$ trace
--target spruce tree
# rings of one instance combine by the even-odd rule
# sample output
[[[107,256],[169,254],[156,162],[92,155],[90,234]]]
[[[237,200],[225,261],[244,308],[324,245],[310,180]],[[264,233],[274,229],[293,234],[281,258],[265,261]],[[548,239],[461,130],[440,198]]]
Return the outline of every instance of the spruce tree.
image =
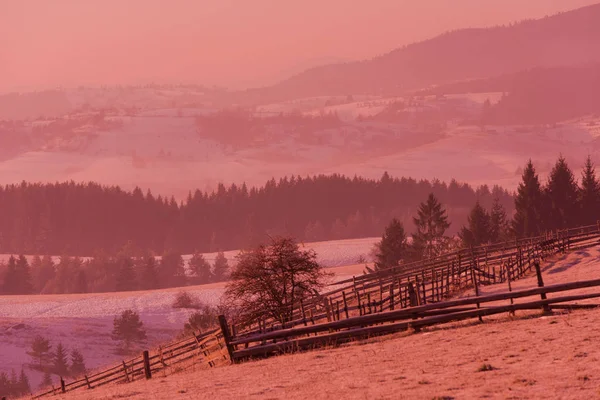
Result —
[[[70,372],[72,376],[79,376],[85,374],[86,368],[83,355],[78,349],[73,349],[71,353],[71,363]]]
[[[229,274],[229,268],[228,261],[223,252],[218,252],[214,262],[213,269],[213,276],[215,282],[220,282],[226,280]]]
[[[412,219],[418,231],[413,236],[413,245],[417,254],[421,258],[430,258],[439,255],[443,250],[447,244],[447,237],[445,237],[445,231],[449,228],[450,224],[445,210],[433,193],[430,193],[426,201],[421,203],[417,212],[417,216]]]
[[[406,259],[408,247],[407,238],[403,225],[398,219],[393,218],[387,226],[381,239],[375,246],[375,271],[385,268],[399,265],[400,261]],[[369,272],[373,272],[372,270],[368,268]]]
[[[67,375],[69,371],[67,357],[67,351],[65,347],[60,342],[56,347],[56,349],[53,355],[54,360],[53,361],[53,369],[56,374],[63,377]]]
[[[144,341],[146,338],[146,334],[143,326],[143,322],[141,321],[138,313],[129,309],[122,312],[119,316],[114,318],[112,336],[113,340],[119,340],[123,342],[125,350],[129,350],[132,343]]]
[[[27,260],[24,255],[20,255],[17,262],[17,266],[19,286],[18,293],[23,294],[31,294],[33,291],[31,275],[29,264]]]
[[[189,266],[191,271],[194,276],[194,284],[202,284],[211,283],[213,276],[212,278],[211,266],[206,260],[201,253],[195,252],[189,262]]]
[[[473,247],[488,243],[490,241],[491,223],[490,216],[484,208],[480,204],[478,200],[468,216],[468,226],[462,228],[459,235],[466,247]]]
[[[43,379],[39,386],[39,389],[44,389],[52,386],[53,385],[52,376],[51,374],[47,369],[44,373]]]
[[[120,292],[125,291],[131,291],[136,289],[136,278],[134,269],[133,260],[129,256],[121,255],[118,260],[118,273],[116,281],[116,291]]]
[[[580,215],[579,219],[579,223],[583,225],[594,224],[600,219],[600,183],[597,178],[595,173],[595,169],[590,156],[588,156],[582,174],[581,186],[579,190],[579,211]]]
[[[508,240],[509,234],[509,223],[507,215],[505,210],[500,201],[499,197],[495,196],[490,214],[490,227],[489,238],[492,243],[496,243],[501,242]]]
[[[7,374],[3,371],[1,372],[0,373],[0,396],[4,395],[8,395],[10,390],[10,381]]]
[[[181,287],[186,285],[186,278],[184,266],[184,261],[180,254],[173,251],[169,251],[161,258],[158,276],[159,276],[159,282],[162,287]]]
[[[8,261],[4,279],[3,289],[3,293],[8,294],[18,294],[19,286],[19,274],[17,266],[17,261],[15,257],[11,255]]]
[[[159,287],[158,280],[156,261],[155,256],[149,255],[143,258],[143,264],[141,269],[140,280],[140,287],[146,290],[150,290],[155,289]]]
[[[27,354],[31,356],[34,362],[34,363],[38,364],[40,370],[43,370],[44,364],[48,362],[50,357],[51,346],[49,340],[38,334],[33,340],[31,346],[31,350]]]
[[[525,237],[538,235],[542,230],[542,191],[538,176],[531,160],[529,160],[523,173],[522,178],[522,182],[518,185],[517,195],[515,199],[515,215],[512,224],[513,233],[518,237]]]
[[[545,225],[545,229],[562,229],[572,227],[577,225],[579,214],[577,209],[578,205],[578,188],[573,173],[566,162],[565,157],[560,156],[552,170],[549,179],[545,192],[546,194],[548,208],[547,221]]]
[[[19,395],[23,395],[31,393],[31,389],[29,379],[27,375],[25,373],[23,369],[21,369],[21,370],[18,383]]]

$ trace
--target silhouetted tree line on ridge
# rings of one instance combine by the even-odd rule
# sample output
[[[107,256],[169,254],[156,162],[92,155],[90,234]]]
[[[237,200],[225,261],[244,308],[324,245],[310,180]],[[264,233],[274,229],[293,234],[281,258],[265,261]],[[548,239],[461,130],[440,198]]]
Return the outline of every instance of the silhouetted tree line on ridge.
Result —
[[[491,205],[493,198],[497,196],[510,214],[514,198],[508,192],[498,187],[491,190],[486,186],[475,189],[468,185],[453,181],[448,184],[437,181],[392,178],[386,173],[379,179],[350,178],[338,175],[273,179],[261,187],[249,188],[245,185],[220,186],[212,193],[196,191],[179,205],[174,198],[168,199],[143,192],[138,188],[129,192],[114,186],[108,187],[93,183],[20,184],[0,187],[0,254],[40,254],[89,256],[101,253],[116,254],[126,245],[158,255],[171,251],[184,254],[246,248],[262,243],[267,236],[288,235],[303,241],[315,241],[377,236],[392,217],[396,217],[405,223],[409,222],[419,203],[431,192],[446,205],[449,217],[457,227],[465,222],[469,210],[478,198],[485,205]]]

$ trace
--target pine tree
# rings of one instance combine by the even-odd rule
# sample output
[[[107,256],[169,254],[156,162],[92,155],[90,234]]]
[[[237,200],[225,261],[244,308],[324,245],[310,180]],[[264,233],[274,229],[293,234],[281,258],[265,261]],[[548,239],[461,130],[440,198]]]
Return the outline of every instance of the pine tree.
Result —
[[[548,207],[547,222],[544,226],[548,229],[562,229],[576,226],[579,215],[578,210],[578,187],[573,174],[562,155],[557,161],[551,172],[549,180],[545,191],[548,202]]]
[[[8,262],[4,278],[3,293],[8,294],[18,294],[19,284],[19,275],[17,266],[17,262],[14,256],[11,255]]]
[[[70,372],[72,376],[79,376],[86,373],[86,368],[83,355],[78,349],[73,349],[71,353],[71,365]]]
[[[75,286],[73,292],[76,293],[87,293],[88,291],[87,275],[85,271],[86,270],[80,269],[77,274],[77,276],[75,280]]]
[[[18,396],[20,395],[19,390],[19,381],[16,373],[14,369],[11,369],[11,372],[9,384],[9,388],[8,392],[13,395]]]
[[[434,195],[430,193],[426,202],[420,204],[417,214],[413,219],[414,224],[416,225],[417,231],[413,236],[413,245],[417,254],[421,258],[428,258],[438,256],[447,244],[447,239],[444,235],[450,224],[445,210]]]
[[[20,255],[17,264],[18,275],[19,285],[19,294],[31,294],[33,291],[31,275],[29,264],[24,255]]]
[[[386,228],[380,242],[375,245],[375,271],[385,268],[399,265],[400,261],[406,259],[408,246],[407,239],[403,224],[397,219],[393,218]],[[374,272],[372,270],[368,269],[370,272]]]
[[[140,287],[146,290],[150,290],[158,288],[158,278],[156,264],[156,260],[154,256],[149,255],[143,259],[143,263],[142,270],[140,276]]]
[[[53,365],[53,369],[56,374],[60,376],[66,376],[69,370],[68,366],[67,355],[67,351],[65,347],[60,342],[56,347],[56,349],[53,355],[54,356]]]
[[[10,381],[7,374],[4,372],[0,372],[0,396],[7,395],[9,394],[10,388]]]
[[[475,247],[486,243],[490,241],[491,222],[490,217],[486,210],[480,205],[478,200],[468,216],[468,226],[461,229],[459,235],[466,247]]]
[[[525,237],[534,236],[542,232],[542,191],[539,179],[531,160],[529,160],[523,173],[522,178],[522,182],[518,185],[517,195],[515,199],[515,209],[516,213],[512,222],[512,227],[514,234],[518,237]]]
[[[42,258],[39,271],[38,271],[34,280],[34,286],[35,290],[41,293],[45,292],[46,285],[53,280],[56,274],[56,267],[51,257],[46,255]]]
[[[23,369],[21,369],[18,384],[19,395],[24,395],[30,393],[31,393],[31,389],[29,379],[25,373]]]
[[[44,389],[52,386],[53,385],[52,376],[51,374],[47,369],[44,373],[43,379],[39,386],[40,389]]]
[[[194,280],[196,284],[205,284],[211,282],[213,279],[210,265],[205,259],[201,253],[195,252],[189,262],[189,266],[194,276]]]
[[[227,279],[229,274],[229,268],[228,261],[223,252],[219,252],[216,257],[214,262],[213,269],[213,273],[214,281],[219,282],[223,281]]]
[[[49,340],[38,334],[33,340],[31,346],[31,350],[27,354],[33,358],[34,362],[38,364],[40,370],[44,368],[44,363],[48,362],[50,357],[51,346]]]
[[[116,291],[120,292],[125,291],[131,291],[136,289],[136,279],[133,261],[129,256],[121,255],[118,260],[118,269],[119,267],[116,283]]]
[[[184,261],[180,254],[171,251],[164,254],[160,262],[160,266],[158,275],[159,277],[159,282],[162,287],[181,287],[186,285],[186,279],[184,265]]]
[[[112,336],[113,340],[119,340],[123,342],[126,350],[129,350],[133,342],[138,342],[146,340],[146,334],[143,328],[143,323],[140,319],[139,314],[129,309],[122,312],[119,316],[114,318]]]
[[[500,201],[499,197],[495,196],[490,214],[490,227],[489,238],[492,243],[496,243],[508,240],[509,234],[509,224],[507,215],[505,210]]]
[[[580,211],[579,223],[584,225],[595,224],[600,218],[600,183],[597,178],[595,173],[595,169],[590,156],[588,156],[582,174],[581,187],[579,190],[579,213]]]

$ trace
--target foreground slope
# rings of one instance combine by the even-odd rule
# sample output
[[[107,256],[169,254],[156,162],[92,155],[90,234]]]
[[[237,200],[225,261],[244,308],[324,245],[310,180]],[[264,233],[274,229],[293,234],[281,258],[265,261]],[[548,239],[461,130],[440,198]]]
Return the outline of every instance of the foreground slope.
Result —
[[[356,343],[333,349],[288,355],[211,370],[189,371],[164,378],[159,376],[151,380],[75,393],[62,398],[107,399],[124,397],[136,399],[241,398],[297,399],[356,398],[406,399],[419,398],[459,398],[526,399],[555,398],[588,399],[600,396],[600,334],[596,328],[600,322],[600,309],[540,316],[540,311],[518,312],[514,318],[506,314],[494,318],[486,317],[483,324],[470,321],[429,328],[418,334],[401,334],[369,340],[360,345]],[[551,259],[544,263],[544,276],[547,284],[595,278],[599,277],[600,248],[594,248]],[[534,275],[514,283],[514,288],[536,287],[537,283]],[[482,287],[482,293],[506,291],[505,285]],[[482,371],[484,365],[490,365],[492,370]]]

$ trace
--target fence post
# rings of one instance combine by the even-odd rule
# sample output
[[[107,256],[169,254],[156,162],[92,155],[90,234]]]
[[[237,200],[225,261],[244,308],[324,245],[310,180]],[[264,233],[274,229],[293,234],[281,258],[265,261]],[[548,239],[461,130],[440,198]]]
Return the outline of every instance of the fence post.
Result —
[[[150,364],[149,353],[146,349],[143,353],[144,368],[145,374],[146,379],[151,379],[152,376],[151,371]]]
[[[342,293],[344,305],[344,310],[346,318],[347,320],[349,317],[349,315],[347,301],[346,295],[344,290]]]
[[[60,376],[60,380],[61,390],[62,393],[66,393],[65,383],[62,377],[63,376]]]
[[[535,266],[538,283],[538,287],[544,287],[544,284],[539,263],[535,261],[534,266]],[[543,312],[546,313],[552,313],[548,304],[544,304],[543,307]],[[546,293],[541,293],[541,297],[542,301],[547,299]]]
[[[224,339],[230,359],[231,363],[234,363],[234,359],[233,348],[230,344],[231,338],[229,332],[227,323],[226,319],[224,315],[219,315],[218,318],[219,323]]]

